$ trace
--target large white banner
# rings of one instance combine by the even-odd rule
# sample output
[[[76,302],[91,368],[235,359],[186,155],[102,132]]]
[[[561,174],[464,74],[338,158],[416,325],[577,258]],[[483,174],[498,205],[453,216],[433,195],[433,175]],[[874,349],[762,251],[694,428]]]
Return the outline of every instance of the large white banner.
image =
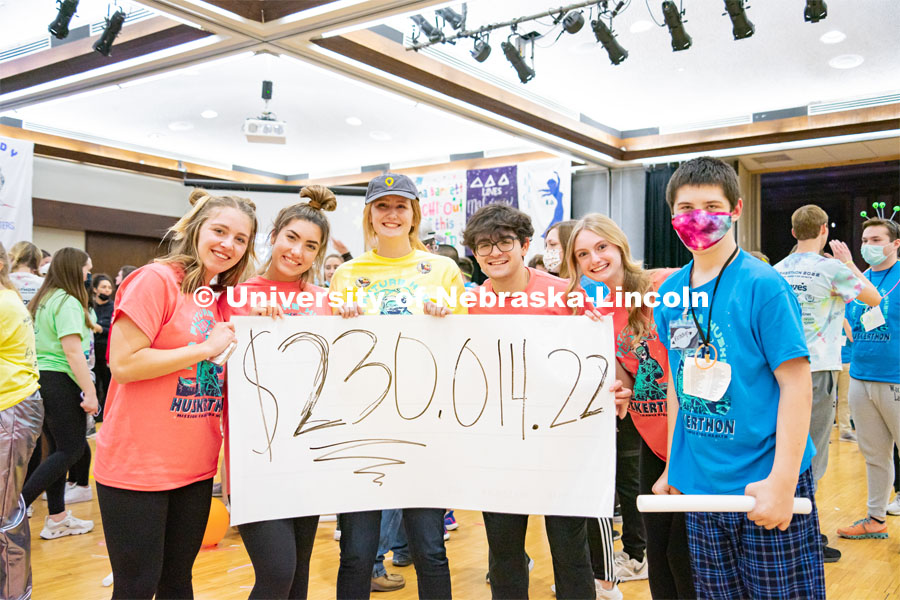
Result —
[[[345,320],[334,317],[293,317],[277,321],[259,316],[234,319],[240,344],[228,363],[228,401],[233,524],[306,515],[406,507],[446,507],[516,513],[608,517],[612,515],[615,473],[615,407],[609,388],[616,375],[610,322],[592,323],[584,317],[538,316],[452,316],[442,319],[425,316],[394,318],[374,316]]]
[[[32,241],[32,191],[34,143],[8,138],[0,137],[0,241],[8,249],[15,243],[23,240]]]

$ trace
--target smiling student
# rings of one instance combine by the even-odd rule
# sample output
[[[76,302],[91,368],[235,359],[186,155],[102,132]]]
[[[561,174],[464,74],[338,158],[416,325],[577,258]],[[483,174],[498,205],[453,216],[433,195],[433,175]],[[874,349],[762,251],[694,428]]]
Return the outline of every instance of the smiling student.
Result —
[[[543,294],[546,298],[552,291],[564,291],[568,282],[548,273],[527,267],[524,262],[534,230],[528,215],[507,205],[492,204],[482,208],[469,218],[463,234],[464,244],[472,250],[481,269],[489,278],[482,286],[487,294]],[[561,598],[595,598],[621,599],[622,595],[615,584],[614,567],[610,565],[596,583],[587,544],[587,520],[583,517],[546,515],[545,522],[553,562],[556,597]],[[528,598],[528,559],[524,547],[528,516],[484,511],[483,516],[489,547],[489,577],[493,598]],[[469,314],[521,314],[573,316],[573,309],[567,306],[499,306],[499,302],[491,307],[475,305],[469,309]],[[625,416],[631,391],[623,388],[621,380],[616,380],[609,390],[615,392],[618,415]],[[613,555],[611,519],[606,519],[609,531],[607,553],[611,564]],[[591,306],[585,295],[583,306],[574,313],[583,314]]]
[[[204,536],[221,445],[220,418],[223,400],[223,369],[208,361],[226,349],[235,340],[233,325],[223,321],[217,305],[199,305],[194,292],[203,286],[236,286],[254,255],[252,244],[257,228],[254,203],[238,197],[215,197],[198,188],[190,194],[191,210],[170,228],[171,242],[168,255],[133,272],[119,287],[112,319],[109,364],[113,376],[106,402],[106,417],[98,435],[94,471],[107,548],[114,577],[113,598],[192,598],[192,567]]]
[[[669,450],[667,467],[652,490],[658,493],[754,495],[756,507],[750,513],[686,513],[686,523],[697,597],[705,598],[757,597],[778,598],[825,598],[823,560],[810,463],[814,451],[809,432],[812,391],[809,358],[798,303],[788,283],[773,268],[739,250],[732,226],[744,209],[736,171],[718,159],[703,157],[684,162],[669,179],[666,195],[676,233],[692,254],[694,260],[663,282],[659,294],[686,289],[707,293],[708,305],[687,308],[659,306],[653,310],[658,334],[668,350],[670,377],[667,393]],[[811,515],[792,515],[793,497],[806,497],[814,504]]]

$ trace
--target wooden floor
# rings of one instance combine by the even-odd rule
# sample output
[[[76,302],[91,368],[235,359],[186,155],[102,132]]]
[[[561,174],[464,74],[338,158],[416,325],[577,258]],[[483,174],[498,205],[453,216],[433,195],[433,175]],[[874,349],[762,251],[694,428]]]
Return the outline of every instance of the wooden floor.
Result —
[[[821,482],[817,500],[823,531],[830,536],[833,545],[844,553],[841,562],[825,565],[827,593],[831,599],[900,599],[900,517],[888,517],[890,539],[884,540],[843,540],[834,535],[835,529],[864,516],[866,496],[865,465],[855,443],[838,442],[835,434],[831,445],[828,472]],[[47,503],[38,499],[32,520],[34,597],[38,599],[76,599],[89,600],[110,598],[111,588],[102,587],[101,581],[110,571],[96,496],[94,502],[71,505],[75,516],[95,520],[96,526],[92,533],[46,541],[39,538]],[[236,529],[232,529],[216,549],[201,551],[194,568],[195,598],[212,600],[243,599],[247,597],[254,581],[254,572]],[[454,594],[458,599],[490,598],[490,588],[484,583],[487,564],[487,546],[480,513],[462,511],[455,513],[460,526],[447,543]],[[311,566],[310,599],[333,599],[339,552],[338,543],[333,540],[334,522],[322,522],[319,527]],[[552,568],[542,518],[531,517],[526,546],[536,565],[531,575],[531,599],[551,598]],[[377,599],[404,600],[417,598],[414,567],[394,568],[388,562],[388,571],[402,574],[407,579],[407,587],[397,592],[373,594]],[[625,600],[650,599],[647,581],[620,583]]]

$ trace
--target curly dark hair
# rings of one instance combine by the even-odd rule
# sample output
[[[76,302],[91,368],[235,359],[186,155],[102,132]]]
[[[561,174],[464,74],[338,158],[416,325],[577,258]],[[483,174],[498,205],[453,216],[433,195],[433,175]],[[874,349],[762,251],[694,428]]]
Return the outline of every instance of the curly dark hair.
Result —
[[[680,188],[686,186],[701,186],[708,185],[719,186],[730,205],[734,209],[741,195],[737,172],[732,166],[716,158],[703,156],[682,163],[672,175],[667,185],[666,192],[666,200],[671,211],[673,207],[676,195]]]
[[[467,222],[466,228],[463,232],[463,243],[474,252],[476,241],[485,237],[495,241],[499,238],[499,231],[504,230],[511,231],[523,245],[535,234],[530,218],[526,213],[505,204],[490,204],[478,210]]]

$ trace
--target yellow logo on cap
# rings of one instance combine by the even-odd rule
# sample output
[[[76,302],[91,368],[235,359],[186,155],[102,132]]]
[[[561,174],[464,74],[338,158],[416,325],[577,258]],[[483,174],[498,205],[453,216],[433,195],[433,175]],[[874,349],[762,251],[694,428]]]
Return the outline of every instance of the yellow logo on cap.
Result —
[[[390,187],[393,185],[394,181],[395,180],[391,177],[387,177],[385,180],[385,184],[389,187]]]

